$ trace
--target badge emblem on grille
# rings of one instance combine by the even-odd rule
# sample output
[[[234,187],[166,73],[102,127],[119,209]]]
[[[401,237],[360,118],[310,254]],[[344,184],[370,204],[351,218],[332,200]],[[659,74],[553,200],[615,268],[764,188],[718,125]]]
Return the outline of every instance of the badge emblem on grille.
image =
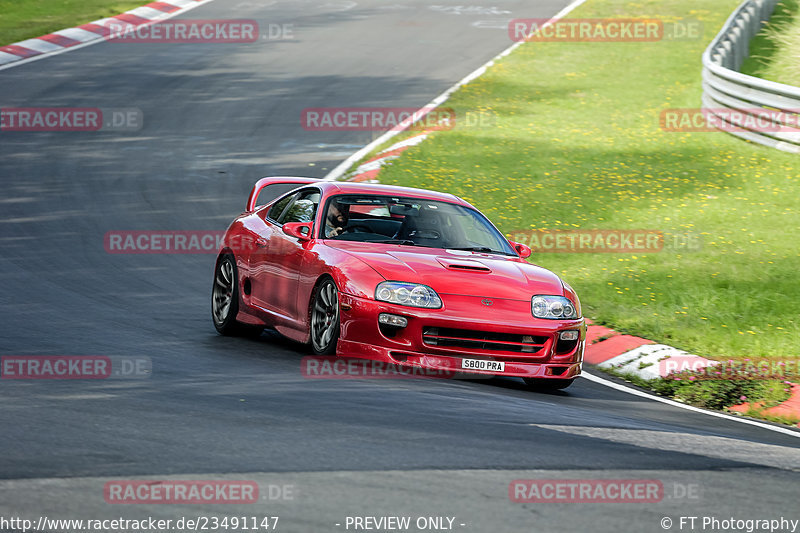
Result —
[[[482,299],[481,302],[483,305],[490,306],[494,303],[493,302],[491,299],[485,298],[486,299]]]

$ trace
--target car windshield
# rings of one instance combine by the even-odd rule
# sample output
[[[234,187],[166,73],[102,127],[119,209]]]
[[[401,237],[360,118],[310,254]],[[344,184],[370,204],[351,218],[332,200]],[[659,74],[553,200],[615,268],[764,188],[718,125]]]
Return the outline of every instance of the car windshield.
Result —
[[[328,239],[381,243],[493,253],[513,256],[517,255],[503,236],[483,215],[473,209],[459,205],[433,200],[383,195],[338,195],[328,199],[321,237]]]

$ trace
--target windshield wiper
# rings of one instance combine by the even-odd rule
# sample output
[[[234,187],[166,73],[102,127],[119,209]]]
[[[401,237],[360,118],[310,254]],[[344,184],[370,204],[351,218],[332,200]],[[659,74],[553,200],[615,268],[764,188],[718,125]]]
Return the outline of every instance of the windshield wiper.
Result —
[[[490,253],[504,255],[512,255],[506,252],[500,251],[488,247],[477,246],[473,247],[447,247],[452,250],[469,251],[476,252]]]
[[[388,244],[406,245],[415,246],[417,245],[414,241],[405,239],[390,239],[386,240],[369,240],[364,242]]]

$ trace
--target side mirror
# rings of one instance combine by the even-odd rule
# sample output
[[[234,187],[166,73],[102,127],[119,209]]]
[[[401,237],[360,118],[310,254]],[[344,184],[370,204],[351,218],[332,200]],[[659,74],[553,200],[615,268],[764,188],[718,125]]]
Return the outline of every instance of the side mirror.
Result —
[[[520,257],[524,259],[531,256],[532,252],[531,248],[524,244],[515,242],[513,241],[509,241],[512,246]]]
[[[306,222],[291,222],[283,225],[282,228],[284,233],[301,241],[307,241],[311,240],[312,228],[312,223]]]

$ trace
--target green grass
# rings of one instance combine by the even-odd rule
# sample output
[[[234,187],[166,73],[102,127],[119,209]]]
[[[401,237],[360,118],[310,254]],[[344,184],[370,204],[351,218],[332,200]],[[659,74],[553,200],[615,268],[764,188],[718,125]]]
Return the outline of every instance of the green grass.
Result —
[[[786,84],[800,86],[800,17],[797,16],[800,6],[796,0],[783,0],[776,8],[769,22],[750,43],[750,55],[741,68],[743,73]]]
[[[118,0],[0,0],[0,46],[51,33],[58,30],[79,25],[102,18],[112,16],[148,3],[146,0],[134,0],[130,1]]]
[[[382,171],[381,182],[453,192],[473,203],[509,235],[528,229],[640,228],[699,235],[703,240],[702,250],[691,253],[670,250],[647,254],[535,254],[531,260],[558,273],[577,290],[586,315],[623,332],[636,334],[711,358],[796,357],[800,335],[800,253],[797,241],[800,158],[749,143],[721,132],[693,133],[664,132],[659,129],[659,114],[665,108],[696,108],[701,106],[701,54],[739,0],[705,0],[648,1],[590,0],[570,17],[653,16],[700,19],[705,25],[701,40],[640,43],[527,43],[488,70],[485,75],[457,92],[447,104],[459,113],[482,111],[496,116],[495,126],[459,127],[435,134]]]
[[[672,377],[646,380],[634,374],[622,372],[612,368],[606,368],[606,372],[621,378],[635,385],[661,395],[687,404],[706,409],[723,410],[745,402],[760,403],[760,407],[748,409],[747,415],[763,419],[765,409],[778,405],[790,398],[790,388],[786,383],[778,380],[693,380],[692,375],[703,375],[688,372]],[[778,418],[779,423],[796,424],[798,420],[788,417],[772,417],[773,422]]]
[[[750,55],[744,62],[740,70],[743,73],[754,76],[761,77],[779,49],[778,42],[774,37],[776,31],[792,23],[798,11],[798,0],[782,0],[776,7],[769,21],[751,41],[749,45]]]

